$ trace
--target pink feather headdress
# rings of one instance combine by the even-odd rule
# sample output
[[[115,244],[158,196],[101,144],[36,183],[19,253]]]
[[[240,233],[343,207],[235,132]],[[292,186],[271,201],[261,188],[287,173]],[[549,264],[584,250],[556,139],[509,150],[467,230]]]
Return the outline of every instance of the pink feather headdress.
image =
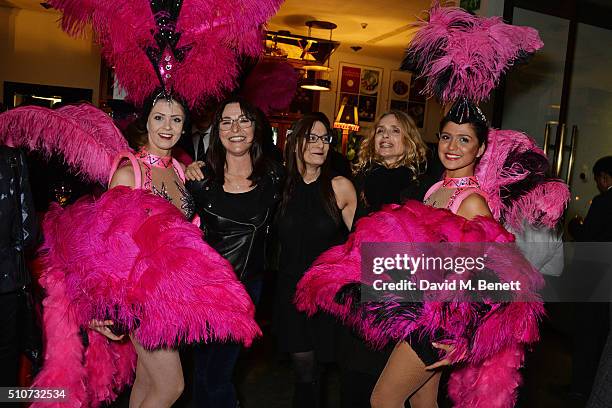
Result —
[[[537,31],[530,27],[522,27],[505,24],[500,17],[485,18],[472,15],[462,9],[453,7],[442,7],[437,0],[429,11],[429,20],[418,24],[421,28],[417,33],[409,45],[401,69],[413,71],[426,79],[424,93],[428,96],[434,96],[444,104],[464,98],[476,103],[486,100],[497,85],[502,75],[513,65],[524,60],[544,45]]]
[[[262,48],[261,26],[276,12],[282,0],[236,0],[231,2],[219,0],[49,0],[49,4],[63,13],[62,28],[71,35],[82,33],[87,24],[91,24],[108,64],[114,68],[120,86],[126,90],[130,100],[139,105],[161,85],[165,93],[175,92],[185,99],[190,108],[200,104],[208,97],[221,97],[224,91],[231,90],[235,85],[235,79],[239,73],[239,61],[242,56],[258,56]]]

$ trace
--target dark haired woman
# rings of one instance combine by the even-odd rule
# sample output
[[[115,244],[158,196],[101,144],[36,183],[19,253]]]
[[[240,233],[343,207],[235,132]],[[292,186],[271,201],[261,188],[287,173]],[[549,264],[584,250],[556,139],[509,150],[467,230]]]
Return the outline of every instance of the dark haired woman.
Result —
[[[188,111],[178,99],[168,99],[159,93],[156,97],[150,97],[145,103],[141,119],[146,130],[146,142],[134,156],[130,155],[116,162],[108,188],[119,186],[150,190],[154,194],[166,199],[180,209],[187,219],[194,217],[194,205],[192,197],[185,191],[183,167],[171,156],[172,149],[183,133],[188,120]],[[160,406],[170,406],[181,395],[184,385],[182,370],[178,352],[174,349],[165,349],[147,350],[133,334],[129,335],[138,355],[136,375],[130,398],[130,405],[137,406],[156,403]],[[89,326],[112,340],[121,340],[123,335],[118,336],[111,331],[113,321],[93,321]]]
[[[483,115],[471,115],[464,118],[452,110],[440,123],[438,150],[439,159],[446,170],[443,179],[432,186],[425,195],[424,203],[437,208],[443,208],[470,220],[478,216],[493,218],[487,203],[486,194],[481,190],[478,178],[474,175],[476,165],[479,159],[485,153],[488,131]],[[430,345],[422,339],[412,338],[408,341],[399,342],[395,347],[372,393],[371,402],[373,408],[393,408],[403,406],[408,398],[412,408],[421,408],[436,407],[439,383],[441,374],[439,368],[450,363],[450,357],[438,361],[436,348],[446,351],[448,356],[452,355],[454,350],[453,346],[434,343]],[[425,340],[431,340],[427,335]]]
[[[277,328],[278,344],[280,351],[290,353],[295,375],[294,407],[310,408],[319,406],[317,366],[319,362],[330,362],[333,357],[333,322],[329,316],[318,315],[311,318],[296,310],[293,300],[297,283],[310,265],[321,253],[333,246],[343,243],[352,224],[356,206],[356,195],[352,184],[347,178],[331,173],[329,152],[333,133],[328,119],[321,113],[307,114],[292,125],[285,147],[286,179],[278,217],[278,233],[281,250],[277,291]]]
[[[187,185],[196,202],[196,211],[199,215],[205,241],[231,263],[238,277],[242,281],[253,300],[257,305],[262,289],[262,275],[264,270],[265,248],[269,227],[280,195],[280,169],[272,164],[265,156],[262,149],[263,126],[257,119],[256,108],[246,101],[239,98],[230,98],[221,103],[214,116],[205,167],[202,162],[196,162],[188,167],[186,174],[188,180],[195,180]],[[236,344],[209,344],[195,347],[195,363],[194,395],[197,407],[234,408],[237,403],[235,388],[230,380],[240,352],[240,346]]]

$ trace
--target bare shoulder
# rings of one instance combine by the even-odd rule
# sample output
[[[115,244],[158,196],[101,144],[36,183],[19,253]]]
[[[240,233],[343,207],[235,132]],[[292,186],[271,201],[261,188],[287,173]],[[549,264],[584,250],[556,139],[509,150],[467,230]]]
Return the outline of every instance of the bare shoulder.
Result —
[[[332,187],[334,191],[336,194],[344,192],[348,193],[353,192],[355,191],[354,187],[351,181],[345,177],[341,176],[337,176],[332,179]]]
[[[469,219],[473,219],[477,216],[483,216],[487,217],[492,218],[492,215],[487,203],[486,199],[481,195],[477,193],[473,193],[468,196],[462,201],[460,205],[457,214]]]
[[[109,189],[119,185],[127,186],[133,188],[135,185],[135,179],[134,170],[131,165],[128,164],[117,169],[113,175],[109,184]]]

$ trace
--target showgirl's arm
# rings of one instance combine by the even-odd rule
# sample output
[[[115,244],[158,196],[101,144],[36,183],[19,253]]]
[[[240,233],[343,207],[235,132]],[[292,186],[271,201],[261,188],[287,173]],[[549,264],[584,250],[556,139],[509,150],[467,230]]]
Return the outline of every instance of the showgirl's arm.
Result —
[[[116,170],[111,179],[109,186],[110,189],[119,185],[127,186],[133,188],[135,187],[135,180],[134,169],[130,165],[121,167]]]
[[[471,220],[478,216],[482,216],[492,218],[491,212],[484,197],[476,193],[474,193],[465,198],[461,203],[457,212],[457,215],[461,216],[467,219]]]

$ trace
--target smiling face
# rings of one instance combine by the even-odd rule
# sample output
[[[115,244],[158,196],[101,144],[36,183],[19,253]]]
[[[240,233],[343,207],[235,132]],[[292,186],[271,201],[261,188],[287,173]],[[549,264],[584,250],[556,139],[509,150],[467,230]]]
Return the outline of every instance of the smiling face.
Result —
[[[375,129],[374,144],[375,154],[381,158],[385,163],[386,165],[391,166],[401,159],[404,154],[405,149],[402,131],[398,120],[395,115],[391,114],[385,116],[380,119]]]
[[[161,156],[166,156],[170,154],[171,150],[178,141],[181,135],[185,118],[185,114],[181,105],[177,102],[172,100],[160,99],[153,106],[147,120],[148,141],[146,146],[148,151],[153,154]]]
[[[479,146],[479,142],[472,125],[468,123],[459,125],[453,122],[448,122],[444,127],[440,133],[438,147],[438,155],[447,172],[447,177],[464,177],[473,175],[476,161],[484,152],[485,148],[484,144]]]
[[[219,126],[219,134],[220,140],[227,153],[236,156],[241,156],[248,153],[253,143],[254,137],[254,129],[255,123],[250,119],[244,115],[239,103],[234,102],[226,105],[222,112],[221,119]]]
[[[326,159],[329,149],[330,144],[325,144],[319,137],[314,143],[310,143],[307,141],[309,136],[308,133],[302,142],[302,151],[304,164],[309,166],[316,167],[322,166]],[[315,121],[309,133],[310,135],[323,136],[328,135],[328,131],[323,123],[319,121]]]

